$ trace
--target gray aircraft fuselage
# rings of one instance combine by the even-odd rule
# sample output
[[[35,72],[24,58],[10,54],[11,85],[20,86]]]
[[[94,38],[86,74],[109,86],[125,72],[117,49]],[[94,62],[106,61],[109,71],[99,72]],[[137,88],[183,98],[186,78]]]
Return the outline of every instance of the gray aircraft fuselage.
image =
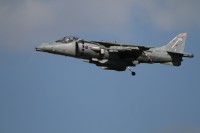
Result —
[[[61,55],[73,57],[82,59],[86,60],[90,63],[94,63],[98,66],[100,66],[104,69],[110,70],[123,71],[127,69],[131,71],[133,76],[136,72],[132,72],[129,66],[134,66],[140,63],[159,63],[171,65],[176,66],[180,66],[182,61],[182,57],[187,57],[191,58],[194,56],[191,54],[184,53],[185,42],[187,34],[183,33],[177,36],[171,41],[167,44],[161,47],[153,47],[145,46],[131,45],[121,44],[108,42],[88,41],[83,40],[76,37],[65,37],[62,39],[58,40],[54,43],[50,44],[41,44],[40,46],[36,47],[36,51],[40,51],[45,52]]]

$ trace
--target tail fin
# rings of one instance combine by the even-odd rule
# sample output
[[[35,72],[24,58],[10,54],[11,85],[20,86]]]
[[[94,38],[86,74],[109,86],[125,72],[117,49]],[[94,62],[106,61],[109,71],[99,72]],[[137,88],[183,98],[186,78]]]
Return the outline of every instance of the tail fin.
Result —
[[[187,33],[182,33],[177,36],[166,45],[165,44],[164,49],[168,52],[180,53],[184,53],[185,43],[187,35]]]
[[[176,66],[180,66],[182,61],[182,57],[184,57],[193,58],[193,54],[184,53],[185,44],[187,35],[187,33],[182,33],[177,36],[167,44],[161,47],[161,49],[167,51],[167,53],[171,56],[172,60],[171,62],[165,62],[161,64],[166,64]]]

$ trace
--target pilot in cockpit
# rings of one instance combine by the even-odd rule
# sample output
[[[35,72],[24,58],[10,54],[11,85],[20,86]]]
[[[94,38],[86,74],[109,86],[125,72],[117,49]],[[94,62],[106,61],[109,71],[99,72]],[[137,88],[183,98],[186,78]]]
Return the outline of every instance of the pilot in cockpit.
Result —
[[[78,40],[78,38],[76,37],[71,36],[67,36],[63,38],[56,41],[56,42],[67,43]]]

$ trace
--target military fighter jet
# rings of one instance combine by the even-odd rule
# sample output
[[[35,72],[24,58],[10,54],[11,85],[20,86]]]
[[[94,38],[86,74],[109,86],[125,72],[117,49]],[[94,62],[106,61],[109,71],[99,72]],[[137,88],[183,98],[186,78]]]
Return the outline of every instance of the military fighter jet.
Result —
[[[61,55],[84,59],[85,62],[96,64],[96,66],[99,66],[107,70],[126,71],[124,70],[128,69],[134,77],[136,73],[131,70],[130,67],[135,66],[141,63],[146,63],[150,64],[157,63],[165,64],[175,66],[180,66],[183,57],[193,58],[193,54],[184,53],[185,44],[187,33],[181,33],[168,43],[166,45],[159,47],[132,45],[111,42],[97,41],[88,41],[78,38],[79,37],[68,36],[58,40],[53,43],[45,43],[40,45],[35,48],[37,52],[38,51],[46,52]]]

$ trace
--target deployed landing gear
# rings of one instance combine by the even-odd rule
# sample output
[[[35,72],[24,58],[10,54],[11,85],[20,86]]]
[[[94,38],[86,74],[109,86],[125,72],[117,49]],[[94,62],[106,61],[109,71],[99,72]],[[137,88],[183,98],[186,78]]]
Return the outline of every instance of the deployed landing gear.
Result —
[[[135,76],[137,74],[135,72],[131,72],[132,76]]]
[[[131,72],[132,76],[135,76],[137,74],[131,70],[130,67],[127,67],[130,72]]]

